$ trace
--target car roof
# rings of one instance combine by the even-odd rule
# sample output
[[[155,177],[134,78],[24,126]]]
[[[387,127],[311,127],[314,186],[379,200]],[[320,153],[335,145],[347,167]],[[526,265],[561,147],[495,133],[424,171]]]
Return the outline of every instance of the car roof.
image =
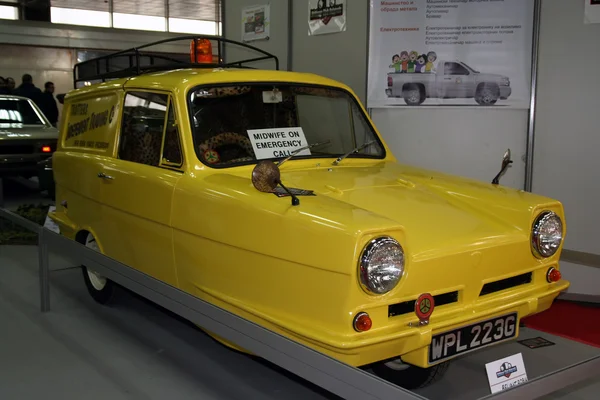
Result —
[[[275,70],[267,70],[236,68],[185,68],[166,71],[154,72],[118,79],[96,84],[73,90],[68,93],[67,97],[75,96],[97,90],[108,89],[113,89],[117,86],[136,88],[171,90],[178,89],[182,90],[191,86],[221,84],[263,82],[278,82],[333,86],[344,89],[351,90],[348,86],[338,81],[315,74]]]
[[[14,99],[25,100],[29,101],[32,100],[26,97],[9,94],[0,94],[0,99]]]

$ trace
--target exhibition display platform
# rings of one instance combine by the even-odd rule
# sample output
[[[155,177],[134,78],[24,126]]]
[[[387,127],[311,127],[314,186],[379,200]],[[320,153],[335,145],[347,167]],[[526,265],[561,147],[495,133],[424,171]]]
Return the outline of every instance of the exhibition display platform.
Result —
[[[518,342],[505,343],[464,356],[454,361],[443,379],[426,388],[411,393],[383,381],[367,372],[344,365],[261,328],[253,327],[241,319],[235,320],[201,305],[185,304],[186,299],[131,271],[111,269],[113,261],[76,243],[62,243],[69,240],[41,228],[40,247],[34,246],[0,246],[0,314],[4,321],[0,349],[4,364],[0,380],[0,398],[45,398],[49,398],[126,399],[186,399],[190,398],[315,399],[353,398],[376,399],[465,399],[496,398],[595,399],[600,391],[600,348],[522,327],[519,340],[541,337],[552,344],[536,348],[530,348]],[[106,259],[106,264],[95,266],[132,291],[122,291],[116,304],[108,308],[95,303],[86,291],[79,265],[84,258],[89,264],[95,258]],[[491,396],[484,364],[518,353],[522,353],[529,382],[519,387]],[[252,350],[263,358],[241,354],[214,341],[192,323],[196,317],[189,309],[199,310],[200,322]],[[19,220],[5,210],[0,210],[0,218]],[[56,251],[63,244],[68,251]]]

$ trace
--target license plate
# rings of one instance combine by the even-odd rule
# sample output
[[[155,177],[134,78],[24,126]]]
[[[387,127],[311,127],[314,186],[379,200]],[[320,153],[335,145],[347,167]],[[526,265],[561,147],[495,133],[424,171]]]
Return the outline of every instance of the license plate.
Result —
[[[435,363],[447,359],[481,348],[516,337],[517,325],[517,313],[514,313],[487,320],[436,335],[432,337],[432,342],[429,348],[429,363]]]

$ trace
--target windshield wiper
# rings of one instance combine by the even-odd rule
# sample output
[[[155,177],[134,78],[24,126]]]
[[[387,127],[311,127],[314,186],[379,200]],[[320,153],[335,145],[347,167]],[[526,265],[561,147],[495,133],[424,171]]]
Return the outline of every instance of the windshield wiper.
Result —
[[[356,153],[373,144],[377,142],[373,139],[372,141],[365,143],[362,145],[353,149],[353,150],[343,155],[338,158],[331,164],[336,165],[337,165],[344,159],[350,155]]]
[[[331,141],[332,140],[327,140],[327,141],[310,144],[297,149],[290,153],[290,155],[285,158],[276,165],[281,166],[282,164],[290,159],[300,152],[307,149],[321,145],[330,143]]]

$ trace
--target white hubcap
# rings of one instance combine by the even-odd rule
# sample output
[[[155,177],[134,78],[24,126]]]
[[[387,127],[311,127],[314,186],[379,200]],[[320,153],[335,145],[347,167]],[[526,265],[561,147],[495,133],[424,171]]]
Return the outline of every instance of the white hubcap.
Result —
[[[393,370],[400,371],[409,368],[409,365],[405,363],[399,358],[398,358],[391,361],[384,363],[385,366]]]
[[[106,285],[106,278],[93,271],[88,268],[86,268],[88,276],[92,285],[95,289],[99,291],[103,289]],[[99,248],[95,239],[91,233],[88,233],[85,246],[95,251],[99,251]]]

